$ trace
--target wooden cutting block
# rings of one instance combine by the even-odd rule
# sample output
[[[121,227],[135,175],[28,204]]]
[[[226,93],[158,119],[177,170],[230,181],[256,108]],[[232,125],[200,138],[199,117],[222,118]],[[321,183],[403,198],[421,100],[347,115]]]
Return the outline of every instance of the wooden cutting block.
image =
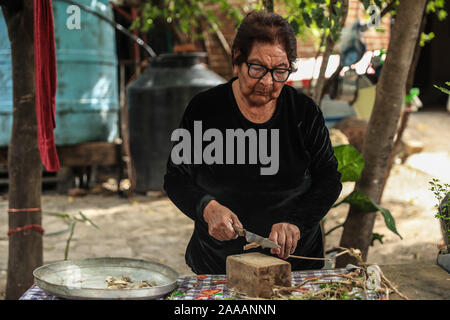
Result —
[[[256,297],[269,298],[272,294],[273,286],[276,285],[291,287],[292,276],[291,273],[291,266],[289,262],[270,256],[255,252],[241,254],[228,256],[226,262],[227,285],[230,290],[232,288],[238,291],[246,294],[251,297]]]

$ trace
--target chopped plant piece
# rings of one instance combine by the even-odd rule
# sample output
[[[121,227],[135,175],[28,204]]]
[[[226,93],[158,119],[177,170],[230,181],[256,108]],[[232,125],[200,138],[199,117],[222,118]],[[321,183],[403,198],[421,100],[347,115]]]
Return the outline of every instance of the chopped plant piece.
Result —
[[[141,280],[139,284],[134,284],[134,281],[128,276],[122,276],[122,279],[117,278],[112,276],[108,276],[105,281],[107,284],[107,289],[130,289],[147,288],[152,287],[157,285],[155,281],[153,281],[150,283],[146,280]]]

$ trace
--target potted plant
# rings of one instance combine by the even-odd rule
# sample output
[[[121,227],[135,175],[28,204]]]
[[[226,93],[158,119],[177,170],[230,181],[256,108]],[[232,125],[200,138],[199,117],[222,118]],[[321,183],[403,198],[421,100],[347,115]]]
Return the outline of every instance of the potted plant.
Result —
[[[438,201],[436,208],[437,212],[435,213],[435,217],[440,220],[440,225],[444,241],[444,245],[440,246],[440,247],[437,259],[437,264],[443,268],[450,273],[450,216],[449,212],[450,208],[450,184],[444,184],[442,185],[438,179],[433,178],[432,181],[429,182],[431,186],[430,190],[434,193],[435,197]]]

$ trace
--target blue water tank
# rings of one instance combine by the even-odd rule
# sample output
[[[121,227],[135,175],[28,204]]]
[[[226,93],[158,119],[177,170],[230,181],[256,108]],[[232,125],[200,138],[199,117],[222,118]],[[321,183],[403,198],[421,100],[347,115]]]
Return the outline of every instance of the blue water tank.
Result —
[[[111,142],[118,137],[118,122],[119,104],[118,93],[117,60],[115,40],[115,29],[109,24],[95,15],[61,0],[53,0],[57,70],[56,120],[55,139],[57,145],[69,145],[92,141],[102,141]],[[12,86],[11,61],[9,41],[3,15],[0,15],[0,146],[7,146],[10,140],[12,123]],[[113,13],[108,0],[77,0],[78,3],[86,6],[113,20]],[[79,29],[71,27],[70,22],[75,22],[79,13]]]
[[[3,14],[0,14],[0,146],[5,146],[9,145],[10,135],[11,137],[12,119],[12,78],[11,59],[9,39],[5,22],[3,18]]]

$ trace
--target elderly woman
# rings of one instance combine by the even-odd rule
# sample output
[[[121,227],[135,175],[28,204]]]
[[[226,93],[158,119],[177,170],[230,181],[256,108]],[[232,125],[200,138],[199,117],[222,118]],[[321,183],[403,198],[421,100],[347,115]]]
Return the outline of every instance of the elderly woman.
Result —
[[[164,186],[167,195],[180,210],[195,222],[195,227],[186,251],[186,261],[195,274],[225,274],[226,256],[243,252],[246,240],[235,232],[234,226],[242,227],[249,231],[266,237],[280,245],[281,249],[256,248],[252,250],[275,255],[290,262],[293,270],[318,269],[323,268],[323,261],[288,258],[290,254],[314,257],[324,257],[320,222],[338,197],[342,188],[336,160],[322,113],[310,98],[285,84],[294,67],[297,47],[295,35],[289,23],[277,14],[255,11],[248,14],[240,25],[232,47],[232,64],[236,77],[226,83],[200,93],[191,100],[184,113],[178,133],[171,136],[173,140],[193,144],[189,149],[174,145],[167,167]]]

